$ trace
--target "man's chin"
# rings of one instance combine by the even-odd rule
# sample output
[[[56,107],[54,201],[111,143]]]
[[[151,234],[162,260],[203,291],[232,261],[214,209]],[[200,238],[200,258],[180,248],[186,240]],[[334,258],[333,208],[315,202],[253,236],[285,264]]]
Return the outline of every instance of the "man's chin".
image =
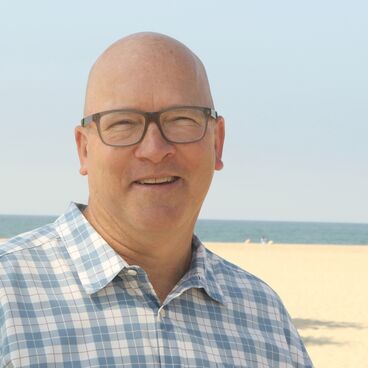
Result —
[[[185,220],[185,217],[183,212],[174,207],[173,208],[167,207],[146,207],[138,209],[135,214],[136,226],[144,230],[150,230],[154,232],[169,231],[176,227],[180,227]]]

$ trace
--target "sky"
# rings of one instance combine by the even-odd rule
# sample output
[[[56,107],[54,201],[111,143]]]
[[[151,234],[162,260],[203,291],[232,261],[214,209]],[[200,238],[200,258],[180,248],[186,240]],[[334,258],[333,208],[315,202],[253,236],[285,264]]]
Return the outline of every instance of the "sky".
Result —
[[[126,1],[66,0],[61,2],[41,1],[0,0],[0,128],[0,214],[61,214],[71,201],[86,202],[88,195],[86,178],[80,176],[73,131],[82,116],[86,81],[90,67],[104,49],[119,38],[135,32],[146,31],[160,32],[178,39],[194,51],[206,66],[217,111],[226,118],[226,140],[224,150],[224,169],[216,174],[199,218],[293,221],[353,222],[368,223],[368,3],[364,1],[296,1],[230,1],[186,0]]]

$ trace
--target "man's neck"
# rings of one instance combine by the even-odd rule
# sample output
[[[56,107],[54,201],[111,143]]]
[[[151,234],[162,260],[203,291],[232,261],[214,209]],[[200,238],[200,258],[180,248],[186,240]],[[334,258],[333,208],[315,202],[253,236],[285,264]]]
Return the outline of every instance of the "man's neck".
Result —
[[[189,229],[177,229],[171,226],[169,231],[161,233],[145,231],[143,235],[141,230],[138,232],[134,229],[128,229],[122,224],[113,223],[110,218],[100,212],[96,213],[93,206],[88,206],[84,212],[84,215],[89,222],[108,244],[130,265],[136,265],[140,267],[146,272],[158,298],[163,302],[174,287],[189,269],[191,260],[191,246],[193,226],[187,228]]]

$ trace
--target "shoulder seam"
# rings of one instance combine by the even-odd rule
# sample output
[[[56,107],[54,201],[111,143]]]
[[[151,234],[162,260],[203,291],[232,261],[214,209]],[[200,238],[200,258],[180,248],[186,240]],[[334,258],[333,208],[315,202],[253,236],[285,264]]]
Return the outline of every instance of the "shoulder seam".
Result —
[[[26,242],[34,242],[36,243],[25,247],[16,243],[13,244],[15,249],[10,249],[6,251],[3,253],[0,252],[0,259],[6,256],[14,253],[32,249],[43,245],[46,243],[54,240],[60,238],[59,234],[57,233],[53,234],[51,230],[48,236],[50,236],[48,238],[42,241],[40,241],[37,237],[32,239],[33,238],[29,238],[25,237],[21,239],[22,235],[20,235],[10,239],[1,245],[3,246],[10,243],[14,242],[14,240],[17,239],[23,243]],[[39,237],[47,236],[45,233],[45,235],[39,234]]]
[[[217,258],[217,262],[221,262],[224,267],[228,270],[237,274],[239,274],[243,275],[249,279],[247,280],[251,279],[255,280],[263,285],[276,296],[281,301],[280,297],[276,291],[265,281],[258,276],[248,271],[233,263],[218,255],[210,250],[206,248],[207,252],[210,252],[213,257]]]

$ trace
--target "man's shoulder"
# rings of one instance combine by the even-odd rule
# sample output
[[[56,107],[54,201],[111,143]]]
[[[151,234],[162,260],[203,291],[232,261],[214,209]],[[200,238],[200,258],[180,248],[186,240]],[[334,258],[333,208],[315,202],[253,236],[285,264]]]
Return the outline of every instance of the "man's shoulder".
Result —
[[[255,302],[276,305],[280,307],[282,304],[279,296],[267,283],[258,277],[251,273],[228,261],[206,248],[208,262],[221,288],[228,298],[233,302],[254,299]]]
[[[28,232],[20,234],[12,238],[0,245],[0,304],[7,300],[2,298],[5,295],[22,295],[19,291],[19,287],[22,292],[32,288],[33,282],[37,279],[47,278],[50,267],[55,260],[60,258],[61,254],[58,250],[61,247],[54,247],[57,243],[58,235],[53,225],[49,224]]]
[[[0,264],[6,259],[10,257],[22,257],[23,254],[35,248],[41,247],[55,240],[58,236],[58,234],[53,223],[51,223],[36,229],[20,234],[9,239],[0,245]]]
[[[210,250],[206,247],[207,258],[213,270],[218,277],[220,275],[225,277],[231,279],[235,277],[237,281],[244,282],[254,282],[258,283],[267,284],[256,276],[240,267],[228,261]]]

